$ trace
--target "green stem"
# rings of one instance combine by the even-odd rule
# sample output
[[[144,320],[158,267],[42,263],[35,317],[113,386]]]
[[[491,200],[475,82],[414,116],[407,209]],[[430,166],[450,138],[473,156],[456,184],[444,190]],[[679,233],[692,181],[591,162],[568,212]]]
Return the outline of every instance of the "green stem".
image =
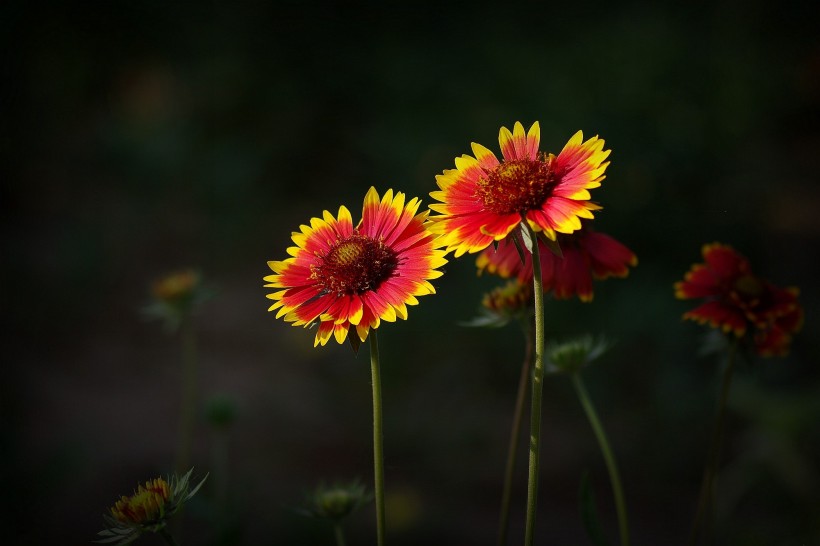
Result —
[[[371,365],[373,404],[373,418],[374,482],[377,531],[377,546],[385,546],[385,521],[384,488],[383,439],[382,405],[378,342],[375,328],[370,330]]]
[[[345,542],[343,530],[341,525],[338,522],[334,524],[334,533],[336,541],[337,546],[345,546]]]
[[[619,526],[621,546],[628,546],[630,542],[629,535],[628,520],[622,485],[616,462],[602,425],[582,380],[580,373],[573,373],[572,379],[576,392],[594,432],[603,455],[609,474],[616,507]]]
[[[525,546],[532,546],[534,539],[534,529],[537,506],[541,425],[542,399],[544,367],[543,361],[545,344],[544,319],[544,299],[541,268],[540,254],[536,235],[525,219],[521,223],[528,230],[533,250],[532,254],[533,270],[535,316],[535,355],[532,382],[530,430],[527,505],[525,536]]]
[[[709,511],[713,509],[714,493],[714,488],[725,423],[726,410],[737,349],[737,342],[732,342],[729,348],[726,367],[724,370],[716,420],[714,424],[711,441],[699,495],[699,500],[690,536],[689,544],[693,546],[697,544],[700,533],[704,524],[704,519]]]
[[[162,537],[169,546],[179,546],[177,542],[166,528],[159,529],[159,533]]]
[[[181,325],[182,363],[181,408],[179,428],[177,460],[175,467],[178,474],[183,475],[190,468],[190,457],[196,410],[197,357],[196,352],[196,337],[193,325],[190,317],[185,317]]]
[[[521,320],[525,333],[526,341],[525,356],[522,364],[514,410],[505,469],[505,476],[502,495],[501,509],[497,545],[502,546],[506,544],[509,517],[512,482],[523,414],[524,402],[530,373],[533,347],[533,341],[532,324],[528,321]]]

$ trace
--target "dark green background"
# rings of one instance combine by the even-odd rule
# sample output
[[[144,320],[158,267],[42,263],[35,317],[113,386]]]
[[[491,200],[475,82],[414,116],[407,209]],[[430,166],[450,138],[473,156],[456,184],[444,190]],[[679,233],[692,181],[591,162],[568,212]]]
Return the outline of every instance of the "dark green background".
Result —
[[[178,340],[140,317],[151,280],[180,267],[198,267],[218,294],[198,315],[202,401],[219,394],[233,400],[239,413],[228,435],[230,509],[222,520],[211,512],[214,477],[187,511],[185,538],[192,544],[257,544],[331,544],[331,531],[286,509],[319,482],[371,476],[369,372],[366,351],[355,359],[347,347],[312,348],[313,333],[291,327],[267,313],[262,280],[268,259],[283,259],[292,229],[344,203],[356,215],[368,187],[393,188],[429,202],[435,176],[478,141],[496,151],[499,126],[541,121],[542,149],[557,152],[576,130],[605,138],[612,152],[607,179],[593,197],[605,207],[595,225],[633,248],[641,263],[627,279],[597,283],[594,303],[547,302],[548,334],[607,333],[620,343],[585,375],[621,464],[636,545],[683,544],[691,520],[714,407],[718,368],[716,356],[698,356],[706,329],[679,319],[692,304],[673,300],[672,285],[700,256],[701,244],[717,240],[731,244],[750,258],[757,272],[780,285],[800,285],[807,319],[789,357],[744,364],[736,375],[720,481],[719,544],[788,545],[820,542],[818,307],[820,56],[816,15],[806,3],[753,1],[691,2],[686,7],[632,2],[406,4],[387,7],[377,1],[336,6],[296,2],[112,2],[105,5],[10,2],[0,8],[3,59],[2,188],[4,369],[2,387],[2,531],[12,544],[85,544],[102,526],[101,512],[138,483],[170,469],[174,458],[179,376]],[[475,276],[472,258],[448,263],[436,297],[424,297],[405,322],[381,328],[390,544],[492,544],[494,540],[504,452],[523,345],[515,327],[489,332],[461,329],[495,279]],[[591,470],[605,529],[614,543],[617,527],[603,462],[567,379],[556,377],[545,384],[544,454],[537,538],[542,544],[584,544],[575,493],[583,470]],[[209,470],[219,435],[202,420],[198,424],[194,459],[200,475]],[[526,468],[522,457],[514,497],[512,544],[522,537]],[[374,543],[370,506],[349,523],[350,544]]]

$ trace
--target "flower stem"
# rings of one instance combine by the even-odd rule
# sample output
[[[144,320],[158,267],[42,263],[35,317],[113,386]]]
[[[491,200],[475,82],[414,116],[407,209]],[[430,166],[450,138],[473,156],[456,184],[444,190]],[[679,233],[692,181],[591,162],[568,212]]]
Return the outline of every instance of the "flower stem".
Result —
[[[371,367],[373,402],[373,419],[374,483],[377,531],[377,544],[381,546],[385,545],[385,520],[384,487],[383,440],[383,430],[381,384],[380,374],[378,342],[375,328],[370,330]]]
[[[530,426],[530,437],[527,504],[525,535],[525,546],[532,546],[534,539],[534,529],[537,504],[541,426],[542,399],[544,368],[543,362],[545,343],[544,320],[544,299],[540,255],[536,234],[525,219],[521,223],[528,229],[533,250],[532,254],[533,270],[535,316],[535,355],[532,382]]]
[[[166,528],[159,529],[159,533],[162,537],[169,546],[179,546],[177,542]]]
[[[599,418],[586,389],[580,374],[576,372],[572,376],[572,381],[579,399],[597,439],[609,473],[618,518],[621,546],[628,546],[630,542],[629,535],[628,520],[622,485],[616,462]]]
[[[715,421],[709,450],[699,495],[699,500],[689,542],[690,546],[696,545],[707,513],[713,509],[714,493],[714,488],[725,422],[726,410],[737,347],[737,342],[732,342],[729,348],[726,367],[724,370],[716,420]]]
[[[341,525],[338,522],[334,524],[334,533],[336,541],[336,546],[345,546],[345,542],[343,530]]]
[[[177,458],[175,467],[178,474],[184,474],[189,468],[190,457],[196,409],[197,356],[196,351],[196,337],[193,324],[189,316],[182,320],[181,329],[182,362],[181,407],[179,429]]]
[[[529,320],[521,320],[526,339],[525,356],[522,364],[514,410],[505,469],[505,476],[502,495],[501,509],[497,542],[498,546],[505,546],[507,538],[512,482],[523,413],[524,404],[530,373],[533,347],[533,340],[532,325]]]

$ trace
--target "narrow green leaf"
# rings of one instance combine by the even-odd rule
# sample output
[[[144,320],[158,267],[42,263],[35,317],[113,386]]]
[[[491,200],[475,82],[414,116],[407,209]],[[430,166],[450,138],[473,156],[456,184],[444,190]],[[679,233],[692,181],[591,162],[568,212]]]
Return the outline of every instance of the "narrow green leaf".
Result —
[[[522,243],[519,239],[519,236],[514,231],[510,236],[514,244],[522,265],[526,263],[525,255],[526,256],[524,248],[522,247]]]
[[[525,246],[527,250],[530,254],[534,254],[534,248],[536,248],[535,241],[533,241],[530,235],[529,226],[522,221],[520,224],[520,233]]]
[[[510,317],[504,317],[494,313],[483,313],[483,314],[467,321],[462,321],[458,323],[459,326],[468,327],[499,328],[504,326],[510,322]]]
[[[205,482],[209,476],[209,472],[186,496],[186,501],[193,497],[199,490]]]

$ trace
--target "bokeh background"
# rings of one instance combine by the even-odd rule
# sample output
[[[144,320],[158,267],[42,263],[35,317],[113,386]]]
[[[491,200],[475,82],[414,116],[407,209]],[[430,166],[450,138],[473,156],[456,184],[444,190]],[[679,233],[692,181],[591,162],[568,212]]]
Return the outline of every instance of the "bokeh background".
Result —
[[[101,515],[120,494],[173,467],[179,414],[180,342],[141,314],[152,281],[176,269],[197,267],[216,294],[197,314],[200,409],[192,457],[199,475],[212,471],[209,482],[185,513],[184,541],[193,544],[331,544],[331,530],[290,510],[315,484],[371,476],[371,404],[367,352],[355,358],[347,346],[312,347],[312,332],[290,327],[267,312],[262,279],[269,259],[283,259],[291,231],[314,215],[345,203],[355,214],[369,185],[400,190],[428,201],[435,177],[476,141],[496,150],[499,126],[541,121],[543,149],[558,151],[575,131],[601,135],[613,151],[607,179],[594,196],[604,207],[595,225],[633,248],[641,262],[629,277],[597,284],[594,303],[548,302],[548,335],[560,338],[586,332],[607,334],[619,344],[584,374],[620,461],[636,545],[683,544],[691,522],[719,381],[717,357],[700,353],[706,330],[679,317],[691,305],[674,300],[671,286],[700,256],[701,244],[719,239],[749,256],[758,272],[780,285],[799,285],[807,320],[788,357],[742,364],[733,387],[717,524],[721,544],[770,545],[820,544],[820,388],[818,306],[820,55],[816,13],[808,3],[727,0],[683,5],[593,1],[575,4],[477,2],[325,5],[302,2],[115,2],[100,4],[4,2],[0,12],[2,48],[2,309],[4,348],[0,453],[3,544],[87,544],[102,527]],[[508,430],[523,346],[515,326],[487,333],[457,326],[474,315],[482,294],[498,281],[477,275],[469,257],[448,263],[436,296],[423,298],[407,320],[381,329],[390,543],[397,545],[493,544]],[[617,529],[605,467],[568,379],[557,377],[546,382],[543,465],[537,537],[544,544],[586,544],[577,508],[579,478],[588,469],[592,477],[605,530],[614,543]],[[523,537],[526,466],[523,455],[517,471],[511,543]],[[347,523],[349,544],[374,544],[371,506]],[[203,415],[214,398],[236,410],[231,426],[215,429]],[[214,483],[225,483],[228,497],[222,509],[215,500]]]

